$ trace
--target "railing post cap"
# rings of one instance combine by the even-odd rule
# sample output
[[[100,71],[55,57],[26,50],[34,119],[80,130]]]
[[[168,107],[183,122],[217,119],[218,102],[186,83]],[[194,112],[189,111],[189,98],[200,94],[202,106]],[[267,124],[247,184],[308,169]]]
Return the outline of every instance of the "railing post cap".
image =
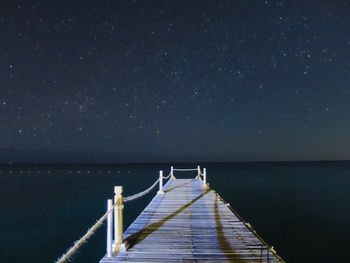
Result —
[[[123,192],[123,187],[121,186],[115,186],[114,189],[114,193],[117,194],[121,195]]]

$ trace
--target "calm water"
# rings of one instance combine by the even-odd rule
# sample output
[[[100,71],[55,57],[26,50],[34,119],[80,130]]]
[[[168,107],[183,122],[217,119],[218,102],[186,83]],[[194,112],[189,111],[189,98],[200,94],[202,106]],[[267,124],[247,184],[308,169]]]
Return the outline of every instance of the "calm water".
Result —
[[[288,262],[347,262],[348,258],[347,252],[350,242],[350,162],[330,162],[328,163],[283,163],[207,164],[209,184],[247,221],[251,223],[257,232]],[[0,166],[0,197],[1,207],[0,230],[0,262],[52,262],[78,238],[104,213],[107,199],[113,197],[113,185],[124,185],[125,195],[137,192],[152,184],[157,178],[159,169],[168,169],[168,165],[115,165],[47,166]],[[72,262],[97,262],[105,254],[105,226],[81,250]],[[155,193],[154,192],[145,198],[127,204],[125,208],[125,226],[129,225],[147,204]]]

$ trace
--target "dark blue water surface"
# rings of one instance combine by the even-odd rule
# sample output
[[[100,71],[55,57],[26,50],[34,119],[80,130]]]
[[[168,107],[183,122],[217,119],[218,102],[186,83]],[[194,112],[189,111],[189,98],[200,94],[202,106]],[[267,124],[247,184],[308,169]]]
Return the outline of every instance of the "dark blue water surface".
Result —
[[[288,262],[347,262],[350,239],[350,162],[314,162],[312,163],[253,163],[213,164],[201,165],[207,167],[210,186],[218,192],[247,222],[251,223],[259,235],[277,250],[278,254]],[[0,229],[0,262],[53,262],[105,212],[106,200],[113,196],[113,185],[124,185],[125,196],[137,192],[152,184],[157,178],[159,169],[168,170],[170,165],[158,164],[150,165],[16,165],[0,167],[0,198],[1,206]],[[80,251],[71,262],[97,262],[105,253],[105,225]],[[124,209],[125,227],[130,224],[148,203],[155,193],[153,192],[144,198],[127,204]],[[190,173],[181,173],[178,177],[195,176]],[[180,167],[189,167],[197,165],[185,164]]]

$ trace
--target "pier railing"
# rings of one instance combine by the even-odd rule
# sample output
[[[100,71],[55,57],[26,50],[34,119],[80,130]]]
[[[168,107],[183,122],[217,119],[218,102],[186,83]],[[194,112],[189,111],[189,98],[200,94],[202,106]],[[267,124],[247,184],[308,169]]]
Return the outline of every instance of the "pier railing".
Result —
[[[191,171],[197,171],[196,179],[201,179],[203,183],[203,187],[207,187],[207,183],[206,168],[203,168],[203,172],[202,174],[200,166],[192,169],[175,168],[171,165],[170,173],[165,177],[162,170],[159,171],[159,178],[148,188],[134,195],[123,197],[123,186],[114,186],[114,199],[107,199],[107,210],[86,233],[69,248],[55,263],[63,263],[68,261],[80,248],[85,243],[86,243],[103,224],[106,219],[107,221],[107,235],[106,246],[107,257],[112,257],[114,253],[125,252],[129,246],[125,243],[123,243],[123,212],[124,204],[142,197],[151,192],[158,184],[159,186],[158,195],[165,193],[163,189],[164,184],[164,180],[171,179],[176,179],[173,172],[178,171],[184,172]]]

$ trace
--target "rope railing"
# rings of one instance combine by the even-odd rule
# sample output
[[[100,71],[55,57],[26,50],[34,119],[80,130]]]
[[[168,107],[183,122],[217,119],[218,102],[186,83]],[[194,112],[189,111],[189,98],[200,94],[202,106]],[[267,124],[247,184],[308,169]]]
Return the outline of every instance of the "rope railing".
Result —
[[[163,175],[163,179],[167,180],[168,179],[172,176],[172,175],[171,171],[168,176],[164,177]]]
[[[123,198],[124,203],[135,200],[136,199],[140,198],[147,194],[152,190],[154,189],[157,184],[158,184],[160,179],[157,179],[150,187],[143,191],[139,193],[126,197]]]
[[[197,171],[197,177],[196,177],[197,179],[199,175],[200,177],[201,171],[200,166],[197,166],[197,168],[175,168],[171,167],[171,173],[173,174],[174,171],[180,171],[184,172]]]
[[[57,259],[56,263],[64,263],[70,260],[75,253],[79,250],[82,245],[88,241],[103,224],[107,218],[107,257],[112,257],[113,252],[125,251],[127,246],[128,245],[123,243],[123,203],[135,200],[144,196],[150,192],[159,184],[159,189],[158,194],[164,194],[163,187],[163,179],[167,180],[170,178],[175,179],[173,171],[198,171],[198,176],[203,176],[203,185],[206,185],[206,169],[204,168],[202,174],[199,166],[195,169],[174,169],[171,165],[171,170],[168,176],[163,176],[163,171],[160,171],[158,179],[148,188],[136,194],[125,197],[122,196],[123,188],[120,186],[116,186],[115,189],[114,204],[111,198],[107,203],[107,211],[97,220],[95,224],[88,229],[86,233],[69,248],[62,256]],[[114,241],[112,235],[113,221],[114,223]]]
[[[72,246],[58,259],[57,259],[56,263],[63,263],[69,261],[73,255],[77,252],[82,245],[87,242],[90,237],[94,235],[97,229],[102,226],[107,217],[113,210],[117,205],[119,203],[115,203],[107,212],[100,217],[92,227],[88,229],[88,230],[79,240],[75,241],[73,246]]]
[[[173,171],[197,171],[198,169],[198,168],[184,169],[180,168],[182,169],[178,168],[177,169],[173,169]]]

